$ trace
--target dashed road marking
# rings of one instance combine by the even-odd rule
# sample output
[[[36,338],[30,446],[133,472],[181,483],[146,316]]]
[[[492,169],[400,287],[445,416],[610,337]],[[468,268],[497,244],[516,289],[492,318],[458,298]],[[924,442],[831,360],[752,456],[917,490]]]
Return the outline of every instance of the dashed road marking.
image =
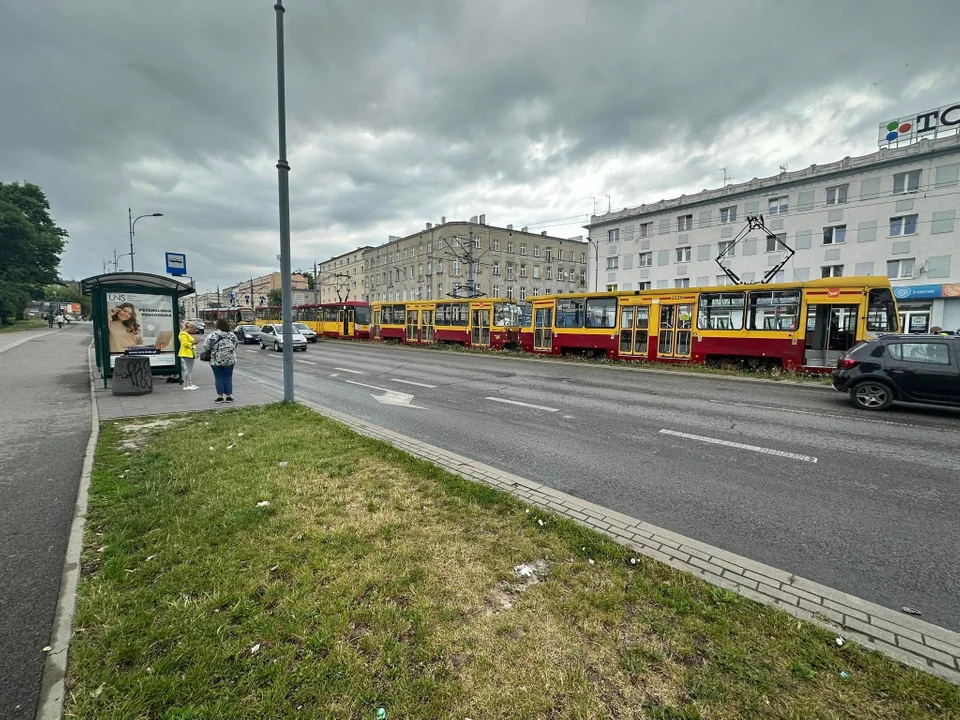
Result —
[[[301,359],[297,361],[304,364],[313,365],[317,365],[317,363],[315,362],[303,359]]]
[[[333,369],[343,372],[345,372],[355,374],[366,374],[362,371],[338,367],[334,367]]]
[[[550,412],[556,412],[560,409],[518,401],[495,397],[485,397],[486,400],[508,404],[530,408]]]
[[[404,384],[433,389],[438,386],[434,385],[412,381],[394,378],[390,381]]]
[[[713,444],[719,445],[771,455],[813,463],[817,463],[816,457],[799,454],[735,442],[721,439],[675,431],[667,429],[661,429],[658,433]]]
[[[365,387],[371,389],[378,390],[384,392],[394,392],[387,388],[384,388],[350,380],[345,380],[345,382],[355,385]]]

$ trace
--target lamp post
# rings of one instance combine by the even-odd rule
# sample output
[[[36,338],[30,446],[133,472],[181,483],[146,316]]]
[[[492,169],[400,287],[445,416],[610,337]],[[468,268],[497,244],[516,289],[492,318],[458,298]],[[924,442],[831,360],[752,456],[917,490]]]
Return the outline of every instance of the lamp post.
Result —
[[[284,68],[284,28],[283,24],[284,10],[281,0],[277,0],[274,6],[276,17],[278,107],[278,136],[279,158],[276,166],[278,170],[280,243],[280,263],[282,302],[283,370],[284,401],[294,402],[294,376],[292,334],[292,302],[289,201],[289,166],[286,155],[285,87]]]
[[[599,292],[598,283],[599,259],[599,248],[597,242],[588,236],[587,239],[590,244],[592,244],[595,250],[595,283],[593,291],[595,292]]]
[[[164,213],[154,213],[138,216],[135,220],[132,215],[132,209],[128,208],[128,221],[129,227],[130,249],[129,254],[131,258],[131,272],[135,272],[134,259],[134,243],[135,225],[138,220],[147,217],[162,217]]]

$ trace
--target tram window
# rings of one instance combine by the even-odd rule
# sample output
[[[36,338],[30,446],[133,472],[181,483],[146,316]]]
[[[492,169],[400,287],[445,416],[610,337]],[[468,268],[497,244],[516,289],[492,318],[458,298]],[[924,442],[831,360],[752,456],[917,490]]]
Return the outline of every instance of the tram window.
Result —
[[[617,299],[614,297],[607,298],[592,298],[587,300],[586,305],[586,327],[601,328],[616,328],[616,319]]]
[[[773,291],[751,292],[749,296],[749,329],[754,330],[781,331],[795,331],[798,327],[800,300],[800,290],[788,290],[786,291]]]
[[[637,307],[636,328],[645,330],[648,329],[649,323],[649,307]]]
[[[584,323],[584,299],[566,299],[556,301],[556,327],[561,328],[572,328],[583,327]]]
[[[467,303],[446,303],[437,305],[436,316],[436,325],[455,326],[467,326],[469,318],[469,309]]]
[[[741,330],[743,326],[743,312],[745,301],[745,293],[702,293],[699,297],[699,303],[697,329],[728,330]]]
[[[370,308],[367,306],[357,306],[355,309],[355,322],[362,325],[366,325],[370,323]]]
[[[521,321],[521,309],[516,303],[495,303],[493,325],[497,327],[515,327],[520,325]]]
[[[533,307],[532,303],[526,302],[520,303],[521,321],[521,327],[530,327],[533,323]]]
[[[870,290],[868,303],[867,330],[873,332],[898,332],[899,326],[896,305],[891,292],[888,288],[876,288]]]

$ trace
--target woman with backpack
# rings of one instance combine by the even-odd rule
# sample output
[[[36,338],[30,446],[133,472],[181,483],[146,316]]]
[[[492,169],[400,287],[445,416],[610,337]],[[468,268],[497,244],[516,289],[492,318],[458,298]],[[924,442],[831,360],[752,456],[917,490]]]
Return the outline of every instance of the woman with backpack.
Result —
[[[216,329],[205,338],[200,355],[200,360],[209,362],[214,374],[217,397],[214,401],[219,403],[223,402],[230,403],[234,402],[232,395],[232,377],[237,358],[236,352],[238,344],[237,338],[230,330],[229,324],[226,319],[221,318],[216,321]]]

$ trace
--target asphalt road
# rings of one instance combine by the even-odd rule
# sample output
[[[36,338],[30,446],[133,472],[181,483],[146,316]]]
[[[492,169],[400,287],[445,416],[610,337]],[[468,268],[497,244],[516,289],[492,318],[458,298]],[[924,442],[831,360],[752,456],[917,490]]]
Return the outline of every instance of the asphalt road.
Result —
[[[13,332],[0,343],[0,397],[4,398],[0,430],[0,716],[6,720],[32,720],[36,713],[45,656],[43,649],[50,641],[68,538],[86,446],[90,433],[90,403],[86,348],[90,342],[90,325],[86,324],[59,331],[32,333],[26,342],[10,347],[28,335]]]
[[[959,632],[960,542],[960,410],[903,405],[883,414],[854,410],[843,395],[829,389],[588,365],[345,342],[327,341],[296,354],[296,392],[302,397],[705,542],[898,610],[905,605],[920,609],[924,619]],[[240,353],[237,372],[281,388],[281,355],[250,346]]]

